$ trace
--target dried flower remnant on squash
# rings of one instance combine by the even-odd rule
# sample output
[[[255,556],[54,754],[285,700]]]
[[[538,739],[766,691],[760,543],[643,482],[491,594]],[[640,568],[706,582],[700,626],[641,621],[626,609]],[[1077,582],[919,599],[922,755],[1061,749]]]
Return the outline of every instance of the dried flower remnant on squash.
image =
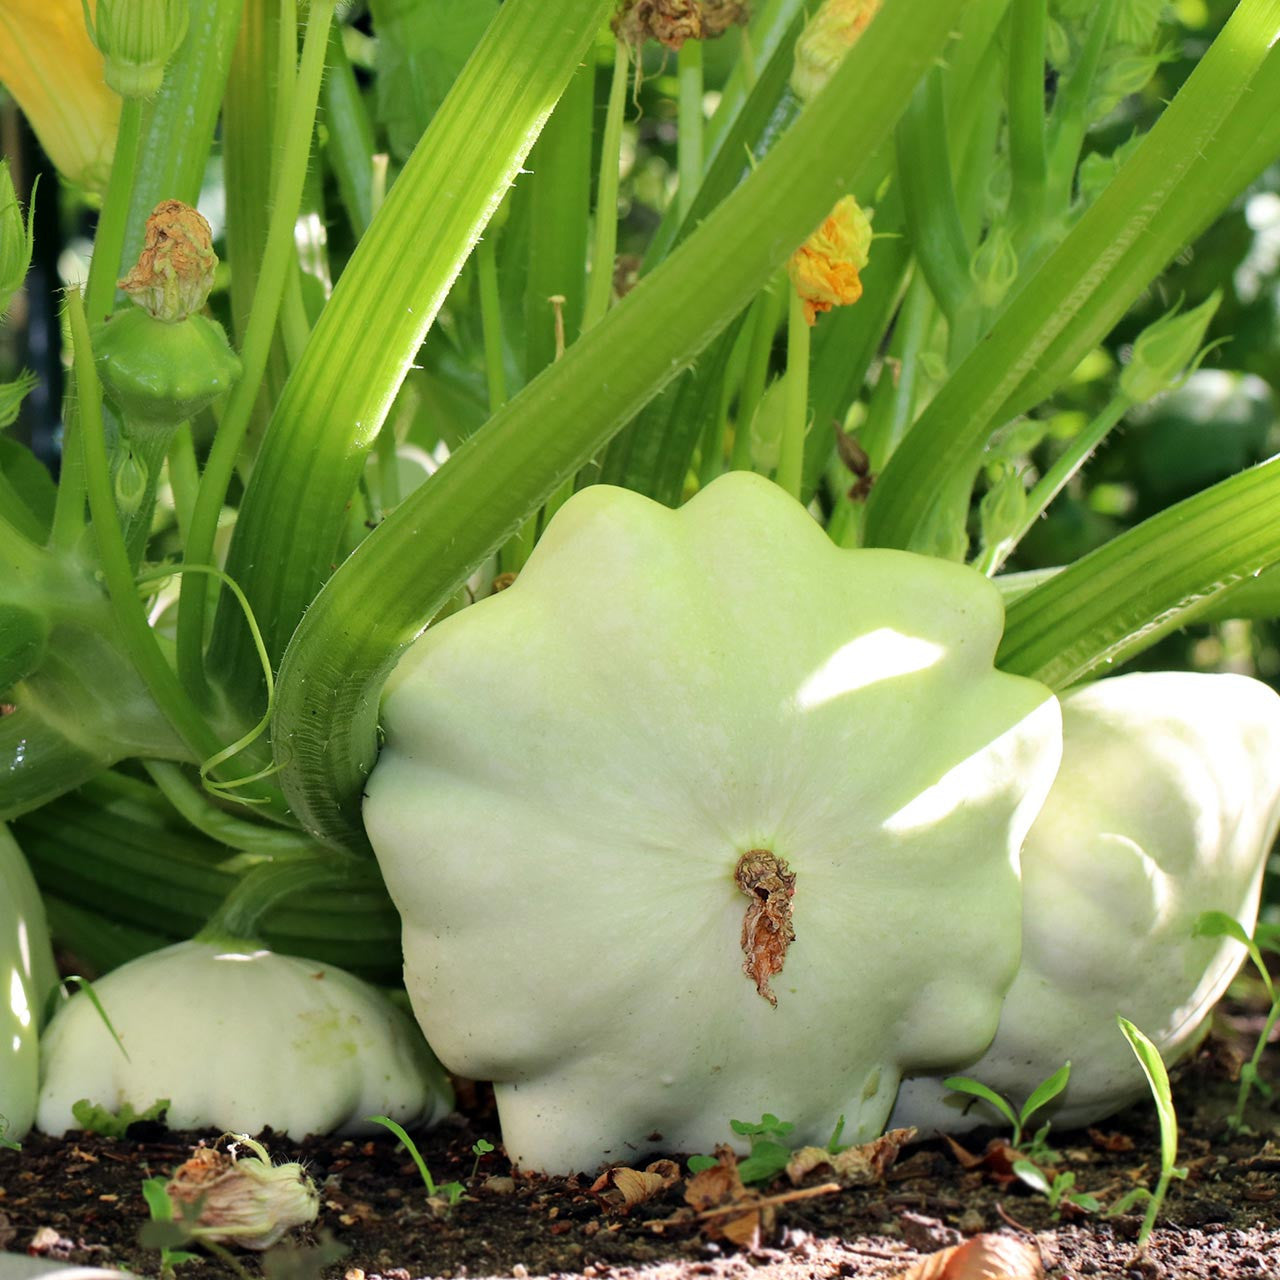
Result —
[[[742,855],[735,869],[735,880],[741,891],[751,899],[744,916],[741,944],[745,958],[743,970],[755,983],[758,993],[776,1008],[778,999],[769,986],[770,977],[782,971],[788,947],[796,938],[792,920],[792,899],[795,889],[796,877],[784,860],[767,850],[753,849]]]
[[[696,0],[634,0],[622,8],[613,20],[613,28],[617,37],[636,49],[651,38],[671,49],[678,51],[687,39],[701,39],[703,35],[702,5]]]
[[[209,224],[197,210],[177,200],[165,200],[156,206],[146,223],[143,249],[135,265],[119,284],[119,288],[153,317],[174,324],[203,309],[212,288],[217,261]]]
[[[803,302],[806,320],[813,326],[818,314],[839,305],[851,305],[863,295],[859,272],[867,266],[872,232],[869,218],[852,196],[844,196],[822,224],[788,260],[788,271],[793,284]]]
[[[823,88],[839,66],[845,55],[861,36],[880,8],[881,0],[827,0],[809,22],[796,43],[794,67],[790,83],[793,91],[802,101],[807,101]]]

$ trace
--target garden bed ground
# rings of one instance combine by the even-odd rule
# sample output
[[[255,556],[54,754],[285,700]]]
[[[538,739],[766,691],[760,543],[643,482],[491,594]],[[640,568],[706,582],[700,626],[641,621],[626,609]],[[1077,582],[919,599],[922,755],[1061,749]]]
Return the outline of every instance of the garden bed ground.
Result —
[[[591,1193],[592,1178],[512,1178],[499,1150],[483,1157],[473,1178],[476,1139],[498,1140],[491,1109],[480,1094],[462,1116],[421,1138],[421,1149],[438,1181],[463,1180],[468,1195],[443,1217],[432,1212],[414,1165],[388,1133],[372,1139],[266,1140],[277,1157],[303,1159],[323,1192],[319,1228],[348,1250],[340,1261],[323,1263],[321,1254],[277,1256],[269,1272],[276,1277],[412,1280],[422,1277],[577,1275],[593,1280],[680,1280],[741,1276],[750,1271],[770,1278],[895,1276],[924,1255],[986,1230],[1022,1233],[1037,1246],[1049,1277],[1210,1277],[1224,1280],[1280,1278],[1280,1113],[1264,1102],[1251,1114],[1253,1134],[1228,1138],[1222,1123],[1234,1097],[1230,1066],[1260,1019],[1238,1008],[1175,1082],[1186,1182],[1176,1182],[1145,1258],[1134,1259],[1138,1217],[1054,1216],[1044,1199],[1017,1182],[1003,1185],[982,1168],[967,1170],[943,1142],[907,1149],[879,1185],[823,1193],[777,1205],[776,1223],[755,1248],[737,1248],[702,1221],[661,1222],[688,1215],[681,1182],[624,1215]],[[0,1248],[21,1253],[43,1230],[44,1254],[97,1265],[127,1266],[143,1277],[159,1275],[159,1254],[138,1244],[147,1212],[139,1189],[143,1178],[170,1172],[197,1138],[142,1124],[120,1140],[77,1134],[60,1141],[32,1135],[21,1152],[0,1151]],[[1153,1184],[1159,1163],[1153,1108],[1141,1105],[1092,1131],[1055,1136],[1063,1167],[1076,1172],[1078,1188],[1111,1203],[1134,1184]],[[215,1259],[182,1265],[178,1276],[230,1276],[226,1264]],[[1280,1087],[1280,1055],[1272,1048],[1265,1063],[1273,1083]],[[765,1193],[782,1197],[793,1190],[784,1178]],[[248,1271],[257,1274],[257,1255],[242,1255]],[[969,1136],[964,1145],[979,1152],[983,1143]]]

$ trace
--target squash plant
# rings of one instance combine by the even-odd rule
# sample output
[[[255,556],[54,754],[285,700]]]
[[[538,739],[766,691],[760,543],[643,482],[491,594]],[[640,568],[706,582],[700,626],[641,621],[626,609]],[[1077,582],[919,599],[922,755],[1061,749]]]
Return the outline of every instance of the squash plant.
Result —
[[[0,807],[32,862],[55,934],[104,968],[194,935],[229,900],[252,903],[257,932],[271,946],[389,980],[399,967],[398,924],[361,819],[361,797],[378,752],[380,693],[401,654],[438,617],[498,614],[476,598],[517,577],[510,611],[537,592],[518,577],[569,496],[603,481],[663,506],[715,511],[724,471],[758,471],[779,485],[738,548],[707,540],[751,579],[748,546],[790,545],[806,504],[806,536],[879,557],[871,580],[886,602],[943,572],[967,575],[980,626],[938,631],[937,645],[985,654],[999,588],[1009,605],[998,647],[937,713],[948,724],[978,684],[1023,677],[1056,694],[1130,659],[1190,618],[1271,609],[1264,569],[1280,560],[1277,460],[1230,476],[1042,579],[998,572],[1041,509],[1125,414],[1193,369],[1212,306],[1153,325],[1088,429],[1046,461],[1041,420],[1161,271],[1280,155],[1280,0],[1239,0],[1167,106],[1122,146],[1098,128],[1158,70],[1161,6],[1144,0],[832,0],[809,28],[801,0],[620,6],[613,0],[452,0],[428,7],[381,0],[340,19],[331,0],[101,0],[89,6],[97,49],[67,15],[71,0],[17,0],[0,75],[69,181],[96,187],[102,199],[87,287],[67,297],[73,368],[56,490],[15,440],[0,453]],[[1002,931],[974,1024],[955,1046],[871,1055],[864,1076],[881,1116],[898,1067],[955,1069],[991,1035],[1017,947],[1016,884],[1004,875]],[[226,196],[219,268],[194,221],[174,239],[146,220],[161,203],[197,206],[212,155]],[[849,253],[812,329],[793,255],[816,230]],[[160,359],[182,341],[188,350],[179,386],[142,377],[145,406],[121,387],[111,348]],[[0,189],[0,290],[16,290],[30,256],[30,225]],[[640,670],[674,744],[693,741],[689,709],[672,702],[669,664],[654,656]],[[803,569],[830,644],[840,641],[840,573]],[[189,267],[210,285],[222,332],[191,297],[189,318],[167,308],[177,273]],[[113,283],[134,271],[160,325],[198,324],[153,342]],[[864,744],[831,740],[851,776],[900,727],[887,703]],[[676,123],[670,166],[635,126],[632,93]],[[689,628],[680,661],[715,666],[715,633]],[[797,637],[782,628],[761,658],[793,673]],[[1018,843],[1016,821],[972,854],[975,868]],[[644,237],[617,219],[620,197],[652,209]],[[1047,779],[1012,764],[1003,785],[1032,797]],[[652,619],[655,655],[667,655],[683,622]],[[953,913],[947,886],[928,884],[920,911]],[[661,601],[678,586],[625,556]],[[495,765],[504,799],[521,790],[520,770]],[[947,732],[933,763],[958,762],[961,738]],[[591,576],[564,578],[567,601]],[[922,603],[923,635],[940,619]]]

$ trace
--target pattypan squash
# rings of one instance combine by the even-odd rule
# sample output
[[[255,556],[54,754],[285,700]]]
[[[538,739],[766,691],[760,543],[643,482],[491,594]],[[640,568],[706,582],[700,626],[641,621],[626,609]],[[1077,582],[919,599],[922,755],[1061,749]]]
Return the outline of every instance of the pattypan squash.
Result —
[[[16,1141],[29,1130],[34,1116],[38,1081],[39,1029],[41,1014],[57,979],[41,898],[20,850],[5,826],[0,823],[0,1136]]]
[[[138,1112],[168,1098],[167,1122],[173,1129],[217,1129],[256,1133],[266,1126],[299,1137],[312,1133],[371,1131],[366,1117],[383,1113],[407,1125],[432,1123],[452,1109],[450,1085],[410,1020],[372,986],[333,966],[263,950],[257,944],[191,940],[142,956],[98,979],[93,987],[111,1028],[83,992],[60,1008],[45,1033],[36,1126],[55,1136],[78,1126],[72,1107],[81,1098],[116,1112],[127,1102]]]
[[[1068,1088],[1048,1114],[1062,1127],[1091,1123],[1146,1095],[1147,1085],[1130,1047],[1116,1026],[1117,1013],[1139,1026],[1170,1063],[1193,1047],[1208,1017],[1246,954],[1240,942],[1196,935],[1196,920],[1204,911],[1223,911],[1251,933],[1256,918],[1265,863],[1280,821],[1280,697],[1258,681],[1233,674],[1135,673],[1075,689],[1063,698],[1063,760],[1057,779],[1023,846],[1023,958],[990,1049],[958,1070],[1020,1103],[1044,1077],[1071,1060]],[[971,1097],[947,1092],[937,1078],[906,1081],[892,1123],[955,1131],[999,1119]]]
[[[406,984],[422,1027],[451,1071],[494,1082],[507,1154],[523,1168],[576,1171],[652,1149],[707,1150],[723,1139],[730,1118],[772,1112],[794,1122],[797,1143],[825,1141],[842,1113],[852,1142],[881,1132],[903,1072],[975,1056],[990,1040],[1018,961],[1020,897],[1017,851],[1055,773],[1060,750],[1059,704],[1042,685],[993,670],[1003,611],[996,588],[967,567],[892,550],[839,550],[798,503],[761,476],[735,472],[714,481],[677,512],[613,486],[587,487],[560,509],[515,585],[431,627],[392,674],[384,704],[385,747],[367,785],[364,822],[403,922]]]

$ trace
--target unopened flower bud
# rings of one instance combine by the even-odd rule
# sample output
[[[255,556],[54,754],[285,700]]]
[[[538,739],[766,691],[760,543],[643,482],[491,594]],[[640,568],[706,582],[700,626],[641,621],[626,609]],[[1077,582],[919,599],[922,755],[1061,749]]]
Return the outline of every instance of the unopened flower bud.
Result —
[[[132,449],[127,449],[118,463],[113,481],[114,494],[119,512],[126,519],[133,517],[139,510],[146,496],[148,487],[148,472],[145,462],[134,453]]]
[[[194,1239],[262,1251],[274,1245],[291,1229],[316,1220],[320,1196],[300,1163],[273,1166],[263,1145],[239,1135],[230,1152],[201,1147],[174,1174],[166,1189],[179,1217],[183,1206],[199,1204],[199,1215],[194,1224],[183,1218]],[[254,1151],[254,1156],[237,1158],[235,1151],[242,1144]]]
[[[863,292],[859,273],[867,265],[872,234],[870,220],[852,196],[844,196],[821,225],[788,260],[788,273],[803,302],[808,323],[814,325],[818,313],[830,310],[835,306],[855,303]]]
[[[837,69],[849,49],[855,44],[880,8],[881,0],[827,0],[808,22],[795,46],[795,61],[790,83],[793,92],[803,101],[808,101],[823,88]]]
[[[1120,43],[1146,47],[1153,38],[1167,4],[1167,0],[1118,0],[1112,21],[1111,38]]]
[[[968,555],[969,539],[966,527],[967,504],[950,511],[946,503],[936,502],[917,533],[912,537],[910,549],[919,553],[954,562],[963,562]]]
[[[168,322],[177,322],[202,309],[212,288],[217,261],[209,224],[197,210],[177,200],[165,200],[156,206],[146,221],[143,249],[135,265],[118,286],[135,303],[157,319]]]
[[[1132,358],[1120,375],[1121,392],[1135,404],[1142,403],[1165,391],[1176,389],[1199,364],[1206,352],[1201,349],[1205,334],[1222,299],[1222,290],[1216,290],[1206,301],[1185,314],[1171,312],[1147,327],[1134,342]]]
[[[187,33],[189,17],[188,0],[98,0],[96,17],[89,22],[89,35],[104,57],[104,73],[107,84],[125,98],[145,98],[155,95],[162,85],[165,67],[180,47]]]
[[[1144,89],[1167,56],[1163,53],[1144,54],[1130,49],[1120,49],[1101,72],[1092,107],[1092,113],[1097,118],[1110,112],[1121,100]]]
[[[999,474],[982,498],[979,510],[980,526],[984,547],[992,548],[1016,536],[1026,522],[1027,496],[1021,475],[1014,467],[1002,466]]]
[[[1045,32],[1046,59],[1050,66],[1056,70],[1060,70],[1066,66],[1070,59],[1071,53],[1070,39],[1066,30],[1061,23],[1050,17],[1047,21]]]
[[[971,258],[970,273],[978,298],[984,307],[996,307],[1002,302],[1016,279],[1018,272],[1017,253],[1011,236],[1003,225],[994,226]]]
[[[8,160],[0,160],[0,318],[4,314],[12,297],[21,289],[30,265],[33,247],[33,227],[31,211],[24,220],[10,175]]]

